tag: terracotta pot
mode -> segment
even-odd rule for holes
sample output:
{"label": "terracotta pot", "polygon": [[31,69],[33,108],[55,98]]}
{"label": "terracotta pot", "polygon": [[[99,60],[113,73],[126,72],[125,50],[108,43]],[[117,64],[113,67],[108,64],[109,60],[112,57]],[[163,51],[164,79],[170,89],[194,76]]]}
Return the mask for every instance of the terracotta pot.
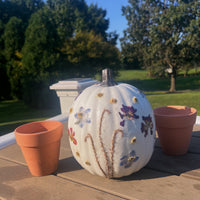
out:
{"label": "terracotta pot", "polygon": [[197,112],[195,108],[192,108],[184,106],[168,106],[164,107],[161,107],[154,109],[155,120],[156,122],[156,127],[160,142],[163,152],[170,155],[182,155],[186,153],[189,147],[193,126],[195,122],[196,118],[196,114]]}
{"label": "terracotta pot", "polygon": [[22,125],[15,129],[15,135],[17,143],[21,149],[29,169],[32,175],[37,176],[42,176],[50,174],[57,170],[58,164],[60,148],[60,142],[63,132],[63,126],[61,122],[57,121],[40,121],[38,122],[34,122]]}

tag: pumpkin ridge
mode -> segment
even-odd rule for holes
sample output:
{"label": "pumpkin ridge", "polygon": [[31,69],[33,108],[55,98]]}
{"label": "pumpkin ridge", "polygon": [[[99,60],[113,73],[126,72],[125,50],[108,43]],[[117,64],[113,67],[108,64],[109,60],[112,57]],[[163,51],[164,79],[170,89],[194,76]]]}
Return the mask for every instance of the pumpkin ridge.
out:
{"label": "pumpkin ridge", "polygon": [[119,133],[121,133],[121,137],[123,137],[123,133],[124,134],[122,130],[118,129],[114,131],[112,141],[112,146],[110,154],[111,152],[111,177],[113,177],[113,170],[114,172],[113,164],[114,150],[115,149],[116,135]]}

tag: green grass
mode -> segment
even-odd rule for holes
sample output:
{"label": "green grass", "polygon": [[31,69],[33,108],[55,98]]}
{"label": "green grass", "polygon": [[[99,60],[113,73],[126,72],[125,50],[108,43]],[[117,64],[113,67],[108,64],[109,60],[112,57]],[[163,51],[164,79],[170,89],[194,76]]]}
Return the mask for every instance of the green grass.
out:
{"label": "green grass", "polygon": [[120,69],[119,74],[116,78],[116,81],[120,82],[135,80],[147,80],[152,79],[149,76],[147,71],[145,70],[121,70]]}
{"label": "green grass", "polygon": [[[200,68],[198,67],[199,68],[194,69],[196,68],[191,69],[188,71],[188,75],[192,75],[196,74],[196,75],[200,73]],[[182,70],[180,71],[179,72],[180,75],[184,75],[185,73],[186,72]]]}
{"label": "green grass", "polygon": [[155,92],[145,92],[146,96],[150,103],[153,109],[154,108],[169,105],[183,105],[196,108],[197,110],[197,115],[200,115],[200,91],[180,91],[176,93],[167,93],[163,91]]}
{"label": "green grass", "polygon": [[15,128],[25,123],[42,120],[52,117],[58,114],[59,114],[59,109],[34,109],[29,107],[25,105],[22,101],[11,100],[9,101],[1,101],[0,104],[0,135],[3,135],[10,132],[14,131]]}
{"label": "green grass", "polygon": [[[194,72],[194,70],[189,71],[190,76],[186,77],[180,76],[176,79],[176,85],[177,93],[168,93],[170,86],[170,78],[161,79],[157,79],[149,77],[147,71],[143,70],[121,70],[115,80],[118,82],[125,82],[130,84],[144,91],[153,108],[168,105],[184,105],[196,108],[198,111],[198,115],[200,115],[200,79],[199,75],[197,76],[192,75]],[[34,109],[27,106],[21,101],[2,101],[0,104],[0,135],[11,132],[18,126],[25,123],[34,121],[43,120],[59,114],[59,110],[52,109],[48,110]],[[100,74],[95,77],[100,81]],[[193,90],[198,88],[199,90]]]}
{"label": "green grass", "polygon": [[[152,91],[163,90],[168,91],[170,88],[170,78],[165,78],[161,79],[155,79],[137,80],[130,80],[126,81],[126,80],[121,81],[121,82],[125,82],[129,84],[133,85],[138,88],[145,91]],[[195,77],[177,77],[176,82],[176,90],[180,90],[195,89],[200,89],[200,78],[197,76],[193,76]]]}
{"label": "green grass", "polygon": [[[161,79],[152,78],[148,76],[148,72],[145,70],[123,70],[119,71],[119,76],[115,78],[117,82],[124,82],[133,85],[138,88],[144,91],[154,91],[161,90],[168,91],[170,87],[170,78],[159,78]],[[189,77],[178,76],[176,79],[176,88],[177,90],[196,89],[200,89],[200,79],[199,75],[197,76],[187,76]],[[190,75],[192,74],[190,71]]]}
{"label": "green grass", "polygon": [[[120,70],[117,77],[115,77],[115,80],[118,82],[125,82],[135,80],[145,80],[152,79],[148,76],[148,72],[145,70]],[[100,82],[101,78],[101,74],[99,72],[97,75],[96,73],[95,79],[99,80]]]}

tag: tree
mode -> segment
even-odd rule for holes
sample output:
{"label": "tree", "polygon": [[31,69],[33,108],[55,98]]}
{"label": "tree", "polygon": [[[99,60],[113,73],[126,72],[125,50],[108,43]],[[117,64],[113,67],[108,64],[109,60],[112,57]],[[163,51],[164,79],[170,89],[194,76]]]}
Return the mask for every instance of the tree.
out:
{"label": "tree", "polygon": [[107,37],[106,33],[107,28],[108,30],[109,24],[109,20],[105,18],[107,14],[106,10],[101,9],[103,8],[98,8],[98,6],[96,5],[91,4],[88,8],[87,18],[86,24],[87,22],[88,29],[86,30],[90,31],[92,30],[95,34],[99,34],[106,40]]}
{"label": "tree", "polygon": [[41,0],[5,0],[0,0],[0,19],[6,24],[12,16],[13,17],[17,17],[27,24],[28,21],[32,13],[33,13],[40,9],[44,6],[44,2]]}
{"label": "tree", "polygon": [[66,55],[66,59],[71,63],[73,67],[71,67],[71,73],[75,74],[79,77],[84,76],[93,76],[98,72],[102,70],[105,66],[109,66],[115,70],[120,64],[120,57],[119,50],[113,45],[108,42],[107,43],[101,35],[97,35],[92,31],[88,32],[78,32],[75,36],[75,37],[70,39],[65,43],[65,47],[62,50],[65,55]]}
{"label": "tree", "polygon": [[[116,32],[106,33],[110,22],[106,17],[106,10],[92,4],[89,7],[84,0],[49,0],[45,1],[39,0],[0,0],[0,80],[8,79],[11,88],[12,98],[24,98],[25,102],[29,104],[37,104],[42,101],[42,88],[45,88],[45,95],[48,88],[48,84],[56,79],[62,74],[70,74],[84,76],[96,73],[104,65],[110,65],[114,68],[119,62],[119,52],[115,46],[118,36]],[[79,49],[73,49],[75,45]],[[76,74],[74,69],[79,70]],[[55,73],[57,77],[52,78]],[[96,66],[103,65],[99,68]]]}
{"label": "tree", "polygon": [[6,24],[4,32],[4,55],[6,59],[6,70],[9,80],[11,88],[11,96],[14,98],[20,98],[21,94],[21,79],[23,68],[21,67],[23,66],[18,63],[20,58],[16,55],[19,51],[20,53],[23,46],[24,40],[24,29],[22,20],[16,17],[11,17],[8,23]]}
{"label": "tree", "polygon": [[172,0],[169,1],[155,0],[136,1],[130,0],[131,6],[124,8],[124,13],[129,23],[129,26],[125,33],[124,41],[126,46],[127,41],[141,50],[139,52],[142,56],[142,60],[146,67],[155,74],[163,75],[166,69],[170,69],[171,73],[171,84],[170,91],[175,92],[175,79],[177,71],[193,61],[199,62],[199,57],[200,47],[199,43],[195,43],[194,40],[199,41],[200,36],[199,19],[200,2],[196,0],[188,0],[184,1]]}
{"label": "tree", "polygon": [[11,17],[8,23],[6,24],[4,34],[4,39],[5,51],[5,55],[7,59],[7,60],[11,60],[14,57],[15,53],[16,50],[20,51],[22,49],[24,41],[24,31],[23,24],[22,20],[16,17]]}
{"label": "tree", "polygon": [[[74,1],[68,0],[47,0],[47,7],[52,11],[54,19],[56,24],[57,30],[62,41],[64,41],[71,37],[72,37],[75,32],[92,31],[96,34],[101,34],[102,37],[106,40],[107,40],[107,35],[108,37],[112,35],[110,34],[109,36],[106,32],[109,26],[109,20],[105,18],[107,13],[105,9],[100,8],[99,9],[97,5],[91,4],[89,7],[86,3],[85,0],[72,0]],[[115,36],[115,37],[112,37],[113,42],[116,36],[116,34],[113,33],[112,36]]]}
{"label": "tree", "polygon": [[67,39],[73,36],[74,31],[75,29],[74,25],[76,20],[75,15],[76,6],[79,7],[79,4],[83,1],[81,0],[72,0],[74,1],[68,0],[47,0],[47,10],[48,8],[49,12],[52,12],[52,17],[55,23],[55,27],[57,31],[61,41],[63,42]]}
{"label": "tree", "polygon": [[126,69],[136,69],[141,68],[141,64],[139,60],[141,60],[141,59],[137,53],[138,52],[135,46],[136,45],[129,44],[131,43],[126,43],[126,45],[123,45],[121,52],[122,62],[123,68]]}
{"label": "tree", "polygon": [[50,70],[51,67],[55,64],[56,60],[58,57],[58,43],[57,45],[58,36],[56,31],[54,27],[55,25],[54,21],[52,21],[52,13],[48,10],[39,10],[39,11],[33,14],[30,19],[29,24],[29,25],[26,30],[25,37],[25,43],[22,51],[23,55],[22,62],[25,68],[27,74],[29,74],[35,77],[42,78],[39,76]]}
{"label": "tree", "polygon": [[4,54],[4,41],[3,37],[4,29],[4,25],[1,19],[0,22],[0,100],[2,99],[6,99],[10,97],[10,85],[8,79],[8,77],[6,71],[6,60]]}
{"label": "tree", "polygon": [[[22,58],[22,63],[24,70],[23,80],[24,98],[25,102],[34,106],[43,106],[39,104],[42,100],[39,98],[42,94],[42,88],[45,87],[47,88],[49,86],[47,84],[49,80],[51,71],[52,71],[59,56],[58,36],[57,32],[55,28],[55,22],[53,21],[52,14],[49,10],[43,9],[33,14],[30,19],[29,24],[26,30],[25,35],[25,43],[22,50],[23,57]],[[45,103],[49,102],[47,98]],[[40,94],[36,93],[39,92]]]}
{"label": "tree", "polygon": [[[138,63],[139,66],[143,66],[144,64],[145,68],[148,64],[149,63],[144,62],[144,57],[147,51],[147,48],[150,44],[149,31],[149,27],[151,24],[151,16],[154,12],[155,6],[158,10],[159,5],[155,1],[149,0],[129,0],[129,5],[125,7],[122,7],[122,13],[126,18],[128,22],[128,27],[124,32],[124,36],[121,40],[122,53],[123,57],[124,60],[128,60],[134,63]],[[129,65],[133,65],[130,62]],[[128,65],[128,63],[125,64]]]}

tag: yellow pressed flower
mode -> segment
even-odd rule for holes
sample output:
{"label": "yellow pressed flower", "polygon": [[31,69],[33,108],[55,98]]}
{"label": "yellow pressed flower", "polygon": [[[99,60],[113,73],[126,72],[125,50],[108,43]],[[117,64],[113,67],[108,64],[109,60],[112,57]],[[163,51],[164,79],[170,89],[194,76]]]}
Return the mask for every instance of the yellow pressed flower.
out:
{"label": "yellow pressed flower", "polygon": [[69,113],[70,114],[72,114],[73,110],[73,108],[70,108]]}
{"label": "yellow pressed flower", "polygon": [[135,136],[131,139],[131,143],[134,144],[136,141],[136,137]]}
{"label": "yellow pressed flower", "polygon": [[132,156],[128,158],[128,162],[129,161],[135,160],[136,156]]}
{"label": "yellow pressed flower", "polygon": [[113,98],[109,100],[109,103],[114,104],[118,103],[117,102],[117,99]]}
{"label": "yellow pressed flower", "polygon": [[79,112],[81,113],[77,113],[77,115],[78,119],[82,119],[83,117],[83,113]]}
{"label": "yellow pressed flower", "polygon": [[133,103],[138,103],[138,99],[135,97],[132,98]]}
{"label": "yellow pressed flower", "polygon": [[86,161],[85,164],[90,166],[91,165],[89,161]]}
{"label": "yellow pressed flower", "polygon": [[97,97],[101,97],[105,94],[102,93],[99,93],[98,92]]}

